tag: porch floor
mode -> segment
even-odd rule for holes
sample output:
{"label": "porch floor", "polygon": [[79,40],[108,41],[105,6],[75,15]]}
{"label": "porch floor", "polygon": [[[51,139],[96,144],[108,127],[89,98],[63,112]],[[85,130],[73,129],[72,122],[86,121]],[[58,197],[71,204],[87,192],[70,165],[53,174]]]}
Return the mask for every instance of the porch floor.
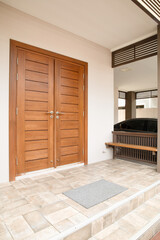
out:
{"label": "porch floor", "polygon": [[[122,160],[114,159],[93,164],[74,168],[63,171],[44,174],[38,176],[30,177],[17,181],[0,185],[0,240],[23,240],[34,240],[38,239],[43,240],[47,240],[71,228],[77,224],[82,223],[87,219],[108,208],[112,205],[130,196],[152,184],[160,179],[160,175],[156,171],[156,166],[146,165]],[[77,203],[63,195],[65,191],[100,180],[100,179],[104,179],[128,188],[128,190],[112,198],[89,209],[86,209]]]}

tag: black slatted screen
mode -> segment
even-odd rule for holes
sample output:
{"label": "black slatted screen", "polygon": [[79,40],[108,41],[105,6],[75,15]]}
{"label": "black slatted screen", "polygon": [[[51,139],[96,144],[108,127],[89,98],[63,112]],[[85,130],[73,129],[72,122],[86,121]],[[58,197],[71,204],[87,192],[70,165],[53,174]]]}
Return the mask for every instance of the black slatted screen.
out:
{"label": "black slatted screen", "polygon": [[157,35],[155,35],[153,36],[148,38],[144,40],[138,42],[134,44],[128,46],[124,48],[112,52],[112,67],[116,67],[121,65],[133,62],[142,59],[156,55],[157,55],[158,47]]}

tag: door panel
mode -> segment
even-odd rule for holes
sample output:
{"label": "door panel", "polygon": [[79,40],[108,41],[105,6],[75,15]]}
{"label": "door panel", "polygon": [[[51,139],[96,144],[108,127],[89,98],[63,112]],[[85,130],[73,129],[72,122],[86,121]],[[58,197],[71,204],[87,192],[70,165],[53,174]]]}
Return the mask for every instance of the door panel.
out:
{"label": "door panel", "polygon": [[61,81],[62,86],[65,86],[78,88],[78,81],[72,80],[73,79],[63,78],[62,76]]}
{"label": "door panel", "polygon": [[68,145],[67,147],[63,147],[61,150],[61,156],[69,155],[74,154],[78,153],[76,154],[78,154],[79,150],[78,146],[71,146],[69,147]]}
{"label": "door panel", "polygon": [[26,52],[26,60],[29,60],[33,62],[33,61],[37,63],[41,63],[42,65],[42,63],[46,65],[48,65],[48,58],[47,58],[42,55],[33,53],[34,52],[28,52],[30,51]]}
{"label": "door panel", "polygon": [[38,150],[26,151],[25,154],[25,161],[32,161],[37,159],[41,159],[48,158],[48,149],[40,149]]}
{"label": "door panel", "polygon": [[48,85],[48,76],[47,74],[43,74],[39,72],[36,72],[32,71],[34,72],[27,70],[26,69],[25,74],[26,82],[27,80],[42,83],[47,83]]}
{"label": "door panel", "polygon": [[[79,134],[79,129],[73,129],[75,130],[71,129],[67,130],[62,130],[59,128],[60,135],[62,139],[65,138],[80,137]],[[57,130],[58,132],[58,129]]]}
{"label": "door panel", "polygon": [[37,170],[53,166],[54,158],[54,118],[50,118],[50,114],[46,113],[54,110],[54,76],[53,67],[54,63],[52,58],[44,56],[40,54],[33,53],[23,50],[18,50],[18,70],[17,93],[17,105],[18,109],[17,122],[17,157],[18,159],[17,174],[24,173],[24,172]]}
{"label": "door panel", "polygon": [[[26,99],[25,104],[25,110],[28,111],[36,111],[47,112],[48,108],[48,102],[31,101],[27,101]],[[44,115],[45,117],[45,114]]]}
{"label": "door panel", "polygon": [[25,151],[27,152],[28,151],[37,150],[44,149],[48,149],[48,140],[37,140],[33,141],[26,141],[25,146]]}
{"label": "door panel", "polygon": [[70,96],[74,96],[78,97],[78,88],[74,88],[66,86],[61,85],[60,93],[61,95]]}
{"label": "door panel", "polygon": [[71,104],[61,104],[60,109],[61,112],[68,113],[79,113],[79,105],[77,104],[78,105],[73,104],[75,105]]}
{"label": "door panel", "polygon": [[60,143],[61,147],[77,146],[78,146],[79,142],[79,138],[68,138],[64,139],[64,138],[60,140]]}
{"label": "door panel", "polygon": [[61,69],[61,77],[63,78],[67,78],[72,79],[78,81],[79,75],[77,71],[76,70],[77,70],[76,67],[74,71],[74,67],[73,69],[69,70],[71,69]]}
{"label": "door panel", "polygon": [[69,113],[69,112],[66,114],[61,115],[61,120],[79,120],[79,114],[77,113]]}
{"label": "door panel", "polygon": [[83,152],[84,136],[83,131],[84,133],[84,119],[83,115],[84,103],[83,84],[84,86],[83,74],[84,70],[83,67],[69,63],[60,60],[56,60],[55,65],[55,69],[56,75],[55,73],[56,105],[56,111],[60,112],[60,114],[56,114],[56,145],[57,143],[56,150],[56,166],[61,165],[78,162],[83,162],[84,160]]}
{"label": "door panel", "polygon": [[25,120],[33,120],[31,121],[42,120],[40,121],[44,120],[48,120],[48,115],[46,114],[42,114],[41,112],[33,111],[27,111],[29,110],[25,111]]}
{"label": "door panel", "polygon": [[27,60],[26,58],[26,65],[25,63],[26,69],[27,70],[32,71],[45,74],[48,74],[48,64],[45,64],[34,62],[34,58],[33,60]]}
{"label": "door panel", "polygon": [[78,105],[78,101],[79,99],[78,98],[74,96],[70,96],[62,95],[61,98],[61,103],[64,104],[73,104]]}
{"label": "door panel", "polygon": [[[53,58],[40,54],[18,49],[18,63],[17,100],[18,113],[17,118],[17,158],[18,156],[17,175],[25,172],[39,170],[45,168],[77,162],[84,162],[83,150],[84,146],[84,118],[83,114],[84,108],[84,93],[83,88],[84,82],[83,78],[84,68],[81,66],[59,60],[54,61]],[[54,114],[50,114],[49,111],[54,111]],[[54,74],[54,68],[55,70],[55,77]]]}
{"label": "door panel", "polygon": [[79,154],[71,154],[69,155],[61,156],[61,161],[59,165],[71,164],[72,163],[80,162],[80,159]]}
{"label": "door panel", "polygon": [[75,129],[79,128],[79,121],[67,121],[61,120],[60,123],[60,129]]}
{"label": "door panel", "polygon": [[48,168],[48,158],[46,159],[42,159],[30,161],[25,161],[25,166],[24,164],[25,168],[25,172],[27,172],[39,170],[43,169]]}
{"label": "door panel", "polygon": [[40,140],[48,140],[48,131],[26,131],[25,134],[25,141]]}
{"label": "door panel", "polygon": [[48,102],[48,93],[42,92],[33,91],[29,90],[30,91],[26,90],[25,99],[29,101],[35,101],[40,102],[38,101],[43,102]]}
{"label": "door panel", "polygon": [[27,131],[31,130],[35,131],[36,130],[48,130],[48,121],[47,120],[45,121],[37,121],[33,120],[31,121],[26,121],[25,124],[25,129],[26,131],[29,130]]}
{"label": "door panel", "polygon": [[44,92],[48,93],[48,84],[42,82],[38,82],[30,81],[26,80],[25,85],[25,89],[29,91]]}

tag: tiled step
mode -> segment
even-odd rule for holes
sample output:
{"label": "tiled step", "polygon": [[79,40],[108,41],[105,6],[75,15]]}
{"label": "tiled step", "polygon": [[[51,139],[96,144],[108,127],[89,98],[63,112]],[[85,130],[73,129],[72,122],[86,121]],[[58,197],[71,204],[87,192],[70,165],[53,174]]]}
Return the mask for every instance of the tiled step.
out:
{"label": "tiled step", "polygon": [[[112,205],[108,208],[90,218],[89,218],[82,223],[75,226],[65,231],[57,236],[55,236],[54,240],[86,240],[90,239],[91,240],[95,238],[96,240],[103,239],[111,239],[109,238],[100,238],[101,234],[111,234],[116,231],[121,236],[120,238],[114,238],[115,236],[112,239],[118,240],[119,239],[128,240],[131,236],[131,232],[133,236],[135,230],[138,231],[144,227],[148,223],[150,218],[154,218],[158,214],[158,210],[160,210],[160,194],[160,180],[146,188],[127,198],[122,200],[117,203]],[[132,218],[132,222],[138,223],[132,230],[132,224],[125,219],[129,214],[133,214]],[[144,218],[140,216],[137,217],[136,212],[139,209],[144,210],[144,214],[146,214],[146,217]],[[118,222],[121,221],[120,224],[123,225],[128,224],[128,226],[122,227],[120,229]],[[147,219],[147,215],[146,208],[147,206],[148,211],[151,212],[151,217],[149,214]],[[153,206],[153,202],[157,202],[159,208]],[[125,234],[123,239],[121,235]]]}
{"label": "tiled step", "polygon": [[160,231],[160,194],[157,194],[157,195],[126,215],[114,223],[104,229],[100,232],[96,234],[91,238],[88,239],[91,240],[142,240],[150,240],[156,233]]}

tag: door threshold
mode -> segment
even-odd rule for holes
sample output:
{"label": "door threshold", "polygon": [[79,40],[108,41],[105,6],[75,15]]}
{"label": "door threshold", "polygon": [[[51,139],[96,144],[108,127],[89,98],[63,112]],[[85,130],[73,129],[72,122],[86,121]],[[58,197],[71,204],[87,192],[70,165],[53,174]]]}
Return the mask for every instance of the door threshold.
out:
{"label": "door threshold", "polygon": [[84,163],[72,163],[74,164],[62,165],[64,166],[59,166],[56,168],[51,168],[39,170],[37,171],[24,173],[23,175],[17,176],[15,180],[20,180],[31,177],[38,176],[44,174],[55,172],[57,172],[73,168],[77,167],[84,166]]}

